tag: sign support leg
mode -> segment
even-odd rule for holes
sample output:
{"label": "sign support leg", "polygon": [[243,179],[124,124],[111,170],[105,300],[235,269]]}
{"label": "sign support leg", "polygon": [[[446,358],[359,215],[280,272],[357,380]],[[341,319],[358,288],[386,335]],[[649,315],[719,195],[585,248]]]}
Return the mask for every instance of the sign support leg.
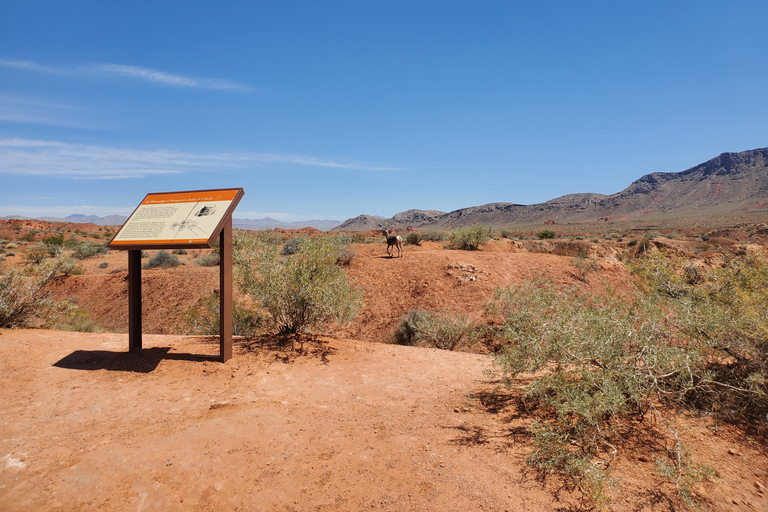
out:
{"label": "sign support leg", "polygon": [[226,220],[219,239],[220,265],[220,358],[223,363],[232,358],[232,330],[233,297],[232,290],[233,286],[232,281],[233,274],[232,249],[233,236],[232,227],[232,218],[231,214]]}
{"label": "sign support leg", "polygon": [[142,351],[142,314],[141,291],[141,250],[128,250],[128,257],[129,319],[129,352],[133,353]]}

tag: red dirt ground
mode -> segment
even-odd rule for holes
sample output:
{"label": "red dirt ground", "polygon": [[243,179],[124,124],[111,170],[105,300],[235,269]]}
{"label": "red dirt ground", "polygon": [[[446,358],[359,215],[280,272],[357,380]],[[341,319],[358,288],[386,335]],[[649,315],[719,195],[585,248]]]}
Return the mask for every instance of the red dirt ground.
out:
{"label": "red dirt ground", "polygon": [[[519,243],[501,239],[473,252],[443,250],[439,244],[406,245],[404,258],[385,258],[385,244],[359,244],[348,272],[365,291],[365,308],[351,325],[331,328],[322,338],[301,337],[286,345],[269,336],[236,340],[235,357],[224,365],[199,356],[218,354],[218,339],[176,335],[179,314],[218,284],[217,269],[194,267],[190,253],[183,268],[144,271],[144,352],[139,355],[127,354],[127,257],[121,252],[84,261],[85,274],[60,280],[53,288],[63,296],[72,297],[111,333],[77,333],[27,329],[0,330],[0,395],[0,509],[12,511],[53,510],[336,511],[382,510],[401,511],[570,511],[590,509],[579,493],[555,474],[541,480],[523,461],[533,446],[526,429],[533,419],[522,407],[515,392],[501,390],[492,401],[487,397],[499,384],[484,371],[491,367],[491,356],[372,343],[386,340],[404,313],[413,308],[460,311],[478,320],[494,289],[543,274],[560,286],[579,285],[599,293],[602,279],[618,285],[629,277],[624,266],[605,249],[600,260],[601,270],[583,283],[576,278],[572,257],[524,251]],[[768,455],[763,439],[706,416],[678,415],[677,428],[696,460],[715,466],[720,476],[695,488],[703,511],[768,510]],[[673,486],[657,477],[650,448],[672,443],[660,426],[649,423],[631,428],[614,463],[615,476],[623,478],[610,508],[619,511],[669,511],[683,508]]]}

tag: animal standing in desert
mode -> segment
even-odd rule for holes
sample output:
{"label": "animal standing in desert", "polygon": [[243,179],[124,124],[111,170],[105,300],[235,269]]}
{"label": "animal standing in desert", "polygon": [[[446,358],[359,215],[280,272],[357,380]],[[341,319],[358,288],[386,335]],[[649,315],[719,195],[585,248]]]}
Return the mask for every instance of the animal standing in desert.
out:
{"label": "animal standing in desert", "polygon": [[390,251],[393,246],[397,248],[398,253],[398,257],[402,257],[402,237],[391,233],[391,231],[387,229],[382,231],[387,241],[387,253],[390,257],[394,257],[394,250]]}

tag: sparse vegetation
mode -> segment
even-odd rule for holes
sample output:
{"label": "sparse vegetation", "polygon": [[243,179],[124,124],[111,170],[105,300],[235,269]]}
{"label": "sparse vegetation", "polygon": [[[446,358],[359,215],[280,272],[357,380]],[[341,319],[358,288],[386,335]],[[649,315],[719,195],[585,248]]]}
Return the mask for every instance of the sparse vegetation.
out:
{"label": "sparse vegetation", "polygon": [[543,230],[537,234],[537,238],[542,239],[552,239],[556,238],[556,234],[553,231],[549,230]]}
{"label": "sparse vegetation", "polygon": [[407,245],[414,245],[419,246],[423,238],[422,234],[417,232],[413,231],[404,236],[404,243]]}
{"label": "sparse vegetation", "polygon": [[[220,328],[220,290],[214,290],[199,300],[197,304],[186,309],[182,315],[181,322],[182,329],[191,334],[206,335],[218,335]],[[253,336],[263,328],[266,323],[262,315],[246,306],[239,300],[233,297],[232,334],[238,336]]]}
{"label": "sparse vegetation", "polygon": [[46,321],[51,322],[62,309],[66,309],[68,303],[54,300],[50,293],[45,291],[45,287],[56,277],[69,274],[78,262],[72,258],[65,255],[54,259],[47,259],[37,264],[29,264],[21,269],[11,269],[5,274],[0,276],[0,327],[6,328],[27,326],[37,318],[46,317]]}
{"label": "sparse vegetation", "polygon": [[348,278],[345,270],[338,265],[340,245],[337,238],[308,238],[301,242],[296,253],[289,257],[280,257],[280,247],[270,232],[262,232],[255,236],[240,239],[237,244],[236,260],[238,264],[235,270],[240,288],[248,293],[268,311],[277,330],[281,333],[295,333],[305,331],[332,321],[343,323],[353,318],[362,306],[362,291],[354,287]]}
{"label": "sparse vegetation", "polygon": [[448,235],[448,247],[452,249],[469,250],[477,250],[479,246],[486,242],[492,238],[492,228],[481,226],[460,228],[450,232]]}
{"label": "sparse vegetation", "polygon": [[182,265],[182,263],[177,256],[163,250],[157,252],[154,256],[150,258],[148,262],[142,267],[146,269],[159,268],[169,268]]}
{"label": "sparse vegetation", "polygon": [[640,421],[652,417],[667,428],[674,441],[672,450],[657,454],[659,474],[672,480],[684,500],[692,502],[692,488],[714,470],[690,460],[667,411],[681,405],[698,407],[737,421],[760,421],[768,411],[768,262],[761,258],[731,259],[721,267],[707,272],[689,262],[669,261],[656,252],[638,261],[633,268],[642,281],[633,299],[619,296],[609,289],[601,296],[584,296],[573,290],[558,291],[547,281],[532,281],[520,287],[498,290],[487,311],[506,319],[497,333],[503,345],[495,361],[507,384],[515,386],[515,377],[525,372],[537,376],[522,387],[527,401],[542,412],[530,428],[536,442],[528,462],[543,472],[559,471],[570,477],[597,506],[606,506],[611,483],[610,464],[618,449],[623,418],[631,416]]}
{"label": "sparse vegetation", "polygon": [[434,313],[418,310],[411,310],[403,316],[398,327],[394,333],[392,339],[395,344],[410,346],[421,346],[437,348],[447,350],[453,350],[462,346],[469,348],[473,347],[479,336],[477,326],[460,313],[453,314],[444,312]]}
{"label": "sparse vegetation", "polygon": [[79,259],[86,259],[107,253],[109,250],[106,244],[88,242],[82,241],[84,242],[77,242],[73,248],[73,256]]}

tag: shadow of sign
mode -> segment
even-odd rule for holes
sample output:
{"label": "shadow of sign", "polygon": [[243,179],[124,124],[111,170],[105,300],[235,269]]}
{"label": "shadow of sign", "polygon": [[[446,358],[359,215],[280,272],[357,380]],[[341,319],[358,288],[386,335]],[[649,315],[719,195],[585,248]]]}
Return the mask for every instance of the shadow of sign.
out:
{"label": "shadow of sign", "polygon": [[146,373],[154,371],[162,360],[203,361],[219,361],[218,357],[214,356],[188,354],[184,353],[169,353],[171,347],[156,347],[142,350],[141,353],[132,353],[95,350],[94,351],[79,350],[69,354],[52,365],[56,367],[74,370],[101,370]]}

